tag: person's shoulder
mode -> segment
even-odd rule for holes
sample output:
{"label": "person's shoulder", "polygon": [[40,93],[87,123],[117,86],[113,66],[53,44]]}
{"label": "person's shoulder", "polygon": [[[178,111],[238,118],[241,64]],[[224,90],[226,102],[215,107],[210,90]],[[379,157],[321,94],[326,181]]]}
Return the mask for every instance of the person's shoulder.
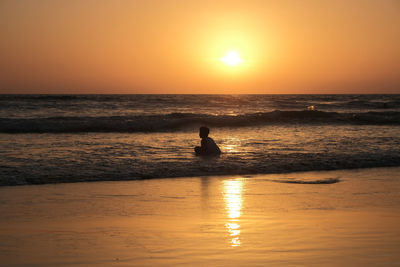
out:
{"label": "person's shoulder", "polygon": [[209,142],[211,146],[212,146],[216,149],[219,150],[219,148],[215,141],[211,138],[209,138]]}

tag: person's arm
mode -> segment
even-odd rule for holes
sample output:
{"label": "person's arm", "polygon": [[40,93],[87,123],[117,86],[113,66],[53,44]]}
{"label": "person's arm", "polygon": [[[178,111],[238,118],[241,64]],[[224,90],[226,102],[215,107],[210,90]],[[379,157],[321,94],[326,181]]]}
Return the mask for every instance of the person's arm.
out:
{"label": "person's arm", "polygon": [[195,153],[198,155],[205,155],[206,153],[207,141],[204,139],[202,139],[201,142],[201,146],[196,146],[195,149]]}
{"label": "person's arm", "polygon": [[218,145],[216,146],[217,150],[217,154],[221,154],[221,151]]}

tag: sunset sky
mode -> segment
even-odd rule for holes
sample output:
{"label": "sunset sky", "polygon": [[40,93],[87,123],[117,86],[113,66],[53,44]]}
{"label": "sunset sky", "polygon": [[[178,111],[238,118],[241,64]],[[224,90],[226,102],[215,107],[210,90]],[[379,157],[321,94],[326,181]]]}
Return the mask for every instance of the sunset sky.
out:
{"label": "sunset sky", "polygon": [[203,0],[199,1],[157,0],[129,1],[113,0],[0,0],[0,93],[262,93],[266,94],[299,93],[400,93],[400,0],[361,0],[247,1]]}

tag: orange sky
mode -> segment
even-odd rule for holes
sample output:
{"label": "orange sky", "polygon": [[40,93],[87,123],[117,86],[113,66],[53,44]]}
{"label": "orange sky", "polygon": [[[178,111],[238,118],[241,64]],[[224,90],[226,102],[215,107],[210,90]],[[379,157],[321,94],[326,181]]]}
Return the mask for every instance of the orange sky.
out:
{"label": "orange sky", "polygon": [[[400,0],[347,0],[261,1],[207,0],[196,1],[160,0],[127,1],[119,0],[0,0],[0,93],[266,93],[400,93]],[[238,66],[233,67],[225,65],[220,59],[230,50],[236,50],[244,62]]]}

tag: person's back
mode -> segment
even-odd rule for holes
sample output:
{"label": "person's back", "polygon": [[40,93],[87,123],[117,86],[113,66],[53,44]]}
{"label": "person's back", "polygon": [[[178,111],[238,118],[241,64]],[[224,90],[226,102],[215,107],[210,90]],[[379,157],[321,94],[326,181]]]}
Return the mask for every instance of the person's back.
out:
{"label": "person's back", "polygon": [[221,152],[219,148],[213,139],[209,137],[204,138],[206,141],[206,150],[208,154],[220,154]]}
{"label": "person's back", "polygon": [[221,152],[218,146],[212,138],[208,137],[209,131],[210,130],[206,127],[200,127],[199,131],[199,135],[201,139],[202,138],[200,147],[195,147],[195,153],[198,155],[219,155]]}

